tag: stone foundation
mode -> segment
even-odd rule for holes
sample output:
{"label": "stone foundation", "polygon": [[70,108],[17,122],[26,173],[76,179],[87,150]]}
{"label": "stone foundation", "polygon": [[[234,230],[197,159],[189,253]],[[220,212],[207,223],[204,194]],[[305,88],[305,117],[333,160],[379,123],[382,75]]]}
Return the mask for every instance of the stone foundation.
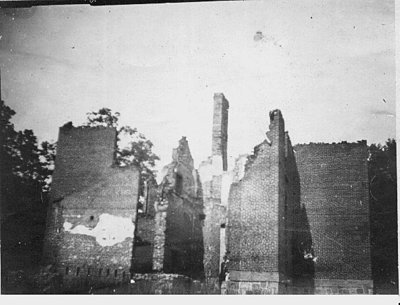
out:
{"label": "stone foundation", "polygon": [[315,286],[314,289],[314,294],[373,294],[373,280],[343,280],[321,279],[317,279],[313,281]]}
{"label": "stone foundation", "polygon": [[271,272],[265,272],[261,273],[257,272],[248,272],[232,271],[229,280],[225,282],[221,285],[221,294],[293,294],[341,295],[352,294],[373,294],[373,280],[351,280],[329,279],[315,279],[301,282],[295,281],[285,280],[283,276],[277,273]]}
{"label": "stone foundation", "polygon": [[97,289],[92,291],[93,294],[209,294],[206,283],[195,280],[183,275],[160,273],[150,273],[146,274],[136,274],[132,276],[133,282],[126,282],[114,287],[110,287],[102,289]]}
{"label": "stone foundation", "polygon": [[365,294],[373,294],[373,280],[350,280],[328,279],[313,279],[312,284],[300,283],[294,283],[290,288],[289,294],[304,294],[327,295]]}
{"label": "stone foundation", "polygon": [[235,271],[231,271],[228,281],[224,282],[221,288],[221,294],[265,294],[269,295],[276,294],[286,294],[287,288],[283,282],[282,284],[282,275],[280,275],[276,272],[251,272]]}
{"label": "stone foundation", "polygon": [[275,282],[270,282],[264,281],[258,282],[246,282],[232,281],[228,281],[222,285],[225,289],[222,289],[222,294],[246,294],[248,295],[255,294],[262,295],[260,294],[267,295],[278,294],[279,288],[279,284]]}

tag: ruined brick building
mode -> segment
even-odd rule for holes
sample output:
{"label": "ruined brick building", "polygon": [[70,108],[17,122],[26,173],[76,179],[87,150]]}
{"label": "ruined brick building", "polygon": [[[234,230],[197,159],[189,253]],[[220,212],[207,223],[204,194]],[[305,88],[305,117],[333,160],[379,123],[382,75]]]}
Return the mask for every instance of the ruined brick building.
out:
{"label": "ruined brick building", "polygon": [[[66,126],[60,128],[57,153],[46,236],[45,261],[55,265],[65,291],[72,291],[81,287],[100,287],[110,284],[127,283],[135,293],[174,293],[174,286],[182,293],[265,294],[372,294],[367,156],[367,142],[328,144],[305,144],[292,146],[281,112],[276,110],[270,112],[270,124],[264,141],[255,147],[253,156],[239,156],[232,170],[228,170],[228,114],[229,104],[223,94],[215,94],[212,133],[212,155],[195,170],[187,139],[183,136],[172,155],[172,162],[163,168],[160,186],[146,186],[144,206],[138,210],[139,182],[139,170],[134,167],[119,168],[113,163],[116,144],[116,131],[112,128],[77,128]],[[218,281],[221,263],[225,254],[229,260],[227,264],[229,275],[220,287]]]}

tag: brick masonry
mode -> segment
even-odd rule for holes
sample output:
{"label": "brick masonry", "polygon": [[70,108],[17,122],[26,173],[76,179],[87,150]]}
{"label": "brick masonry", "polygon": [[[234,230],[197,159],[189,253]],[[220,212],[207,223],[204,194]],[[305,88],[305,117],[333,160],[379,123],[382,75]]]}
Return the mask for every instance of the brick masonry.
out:
{"label": "brick masonry", "polygon": [[229,103],[225,97],[222,93],[214,93],[214,110],[213,117],[212,140],[212,156],[218,156],[222,157],[222,162],[224,172],[227,170],[227,155],[228,125],[228,115]]}
{"label": "brick masonry", "polygon": [[[157,223],[161,224],[156,227],[156,233],[158,240],[156,243],[160,248],[164,242],[163,250],[155,249],[155,251],[163,252],[162,267],[158,265],[158,270],[168,273],[175,273],[189,276],[196,279],[200,279],[204,278],[204,272],[203,261],[204,251],[202,225],[203,219],[203,203],[197,171],[194,168],[193,161],[187,141],[184,136],[179,142],[178,147],[173,150],[173,161],[163,169],[165,175],[163,180],[159,187],[160,198],[159,202],[166,201],[165,210],[165,222],[161,218]],[[156,261],[161,264],[161,257]]]}
{"label": "brick masonry", "polygon": [[[301,196],[301,203],[305,210],[309,225],[314,255],[316,259],[314,265],[315,271],[314,278],[322,283],[337,280],[352,283],[352,285],[336,285],[343,287],[336,291],[346,293],[365,292],[372,288],[370,245],[369,205],[367,160],[368,156],[366,141],[361,141],[357,143],[319,144],[297,145],[294,148],[300,178]],[[323,287],[315,284],[316,289],[325,291]],[[332,289],[332,284],[328,284],[328,288]],[[361,281],[358,286],[355,281]],[[367,281],[368,288],[365,287]]]}
{"label": "brick masonry", "polygon": [[130,277],[134,233],[139,182],[139,170],[134,167],[117,168],[114,164],[114,154],[116,142],[116,130],[112,128],[78,128],[62,127],[60,129],[51,197],[45,243],[45,263],[55,265],[59,274],[62,278],[63,290],[67,291],[90,286],[94,287],[121,281]]}
{"label": "brick masonry", "polygon": [[196,294],[208,294],[209,292],[206,285],[198,280],[194,280],[186,276],[177,274],[157,273],[146,273],[144,274],[136,274],[132,277],[133,281],[132,283],[125,282],[119,285],[100,289],[96,289],[91,292],[94,294],[138,294],[142,295],[153,294]]}
{"label": "brick masonry", "polygon": [[373,294],[373,285],[372,280],[346,280],[316,279],[313,281],[313,285],[293,285],[290,289],[289,293],[294,294],[315,294],[324,295],[355,294]]}
{"label": "brick masonry", "polygon": [[232,184],[229,198],[227,244],[230,261],[228,268],[231,274],[222,292],[229,294],[260,294],[268,292],[259,288],[263,281],[263,288],[270,287],[269,293],[285,294],[289,293],[314,294],[368,294],[372,291],[369,231],[368,177],[367,168],[367,147],[364,141],[357,143],[319,144],[298,145],[293,148],[288,134],[284,132],[284,123],[280,111],[274,111],[270,113],[271,122],[266,141],[255,147],[254,155],[249,156],[243,178]]}
{"label": "brick masonry", "polygon": [[155,206],[158,205],[158,194],[156,185],[151,184],[147,187],[144,198],[143,210],[138,210],[138,214],[136,222],[135,242],[133,252],[133,256],[132,269],[134,273],[144,273],[151,272],[153,268],[153,262],[156,234],[156,228],[160,226],[160,218],[162,214],[156,214]]}
{"label": "brick masonry", "polygon": [[[212,146],[211,155],[206,161],[202,162],[199,168],[199,174],[201,182],[202,192],[204,207],[203,238],[204,242],[204,268],[206,284],[209,291],[216,292],[220,290],[219,283],[219,277],[221,258],[225,253],[225,241],[223,232],[227,222],[227,209],[222,200],[228,201],[223,197],[225,178],[229,178],[226,171],[228,166],[227,161],[228,117],[229,102],[222,93],[215,93],[214,99],[213,122],[212,135]],[[229,190],[229,182],[228,182],[226,194]]]}
{"label": "brick masonry", "polygon": [[221,294],[225,294],[234,295],[238,294],[245,295],[274,295],[278,294],[279,290],[279,284],[271,280],[274,275],[268,275],[268,278],[263,278],[259,280],[247,281],[243,281],[243,274],[240,280],[230,280],[222,284]]}
{"label": "brick masonry", "polygon": [[168,202],[165,198],[165,200],[160,200],[160,202],[157,201],[155,206],[156,208],[154,235],[154,245],[152,261],[152,270],[157,272],[161,272],[164,270],[165,252],[166,226],[166,222],[168,206]]}
{"label": "brick masonry", "polygon": [[286,251],[282,248],[286,246],[284,227],[285,222],[284,207],[284,195],[283,182],[284,170],[283,166],[284,158],[284,124],[283,119],[279,111],[275,111],[272,115],[270,129],[268,136],[271,143],[265,141],[255,148],[255,154],[249,157],[245,174],[239,182],[232,185],[229,198],[228,217],[229,221],[228,228],[228,246],[230,260],[229,269],[233,271],[265,272],[278,275],[285,272],[285,266],[279,254]]}
{"label": "brick masonry", "polygon": [[[162,170],[163,180],[159,186],[148,190],[144,210],[137,214],[139,172],[135,167],[119,168],[114,165],[114,155],[116,144],[116,130],[111,128],[74,128],[67,125],[60,129],[57,155],[45,243],[45,263],[54,265],[62,279],[63,292],[85,287],[99,288],[105,285],[122,285],[132,293],[216,293],[233,294],[372,294],[369,222],[367,147],[365,142],[353,143],[292,145],[288,133],[284,131],[284,121],[280,110],[271,111],[269,129],[263,142],[256,147],[245,163],[242,155],[232,172],[227,172],[227,131],[229,103],[222,94],[215,94],[212,139],[212,155],[195,170],[187,139],[183,137],[173,151],[172,162]],[[227,249],[229,278],[219,287],[218,279],[221,259]],[[131,285],[127,281],[132,277],[138,281]]]}

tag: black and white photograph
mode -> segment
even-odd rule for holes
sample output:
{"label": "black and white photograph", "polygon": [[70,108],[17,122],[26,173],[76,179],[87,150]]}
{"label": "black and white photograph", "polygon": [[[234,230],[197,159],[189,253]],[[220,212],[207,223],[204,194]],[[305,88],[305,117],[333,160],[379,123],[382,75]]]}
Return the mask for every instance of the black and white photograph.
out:
{"label": "black and white photograph", "polygon": [[396,61],[395,0],[353,0],[179,1],[80,0],[24,1],[0,1],[0,69],[1,133],[0,137],[1,295],[264,295],[260,302],[268,302],[268,295],[399,295],[396,141]]}

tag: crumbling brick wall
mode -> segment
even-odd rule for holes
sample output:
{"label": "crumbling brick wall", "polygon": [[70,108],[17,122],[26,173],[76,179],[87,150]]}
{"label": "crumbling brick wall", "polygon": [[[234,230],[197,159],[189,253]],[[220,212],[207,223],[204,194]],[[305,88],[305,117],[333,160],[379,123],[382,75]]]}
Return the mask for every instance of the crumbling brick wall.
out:
{"label": "crumbling brick wall", "polygon": [[285,143],[284,122],[280,110],[271,112],[270,130],[267,134],[268,139],[255,148],[254,155],[249,157],[244,176],[239,182],[232,184],[229,198],[228,217],[228,248],[230,261],[229,268],[231,281],[244,282],[251,282],[255,275],[258,281],[268,281],[276,283],[274,293],[281,293],[281,283],[290,268],[288,251],[291,247],[291,235],[287,233],[288,219],[289,212],[285,211],[285,194],[286,190],[285,173]]}
{"label": "crumbling brick wall", "polygon": [[204,270],[209,291],[216,291],[218,288],[218,280],[220,269],[220,257],[226,253],[222,253],[221,244],[226,242],[225,240],[221,241],[221,230],[225,230],[226,224],[226,207],[220,204],[220,198],[206,197],[204,200],[204,212],[205,216],[203,229],[204,243]]}
{"label": "crumbling brick wall", "polygon": [[201,216],[203,212],[201,206],[201,202],[192,199],[184,199],[173,193],[168,196],[168,205],[166,221],[165,244],[164,272],[169,273],[183,274],[195,279],[202,279],[204,276],[203,259],[204,251],[201,226]]}
{"label": "crumbling brick wall", "polygon": [[219,158],[221,156],[213,156],[201,164],[199,168],[201,179],[202,193],[204,205],[204,218],[203,225],[204,247],[204,269],[208,290],[212,293],[219,292],[219,287],[218,280],[220,269],[221,257],[225,256],[225,239],[221,233],[221,231],[225,231],[227,220],[227,207],[222,204],[222,188],[224,175],[230,175],[223,171],[222,165],[220,162],[214,163],[215,157]]}
{"label": "crumbling brick wall", "polygon": [[173,159],[172,163],[166,166],[163,170],[165,174],[163,181],[159,187],[160,192],[160,202],[166,199],[167,205],[165,223],[165,241],[163,255],[163,266],[162,270],[167,273],[174,273],[186,275],[196,279],[200,279],[204,277],[203,258],[204,253],[202,227],[203,215],[203,201],[200,195],[201,191],[199,182],[197,172],[194,168],[193,161],[186,138],[184,136],[179,142],[179,146],[173,152]]}
{"label": "crumbling brick wall", "polygon": [[219,293],[220,289],[218,282],[220,267],[220,263],[225,253],[225,237],[226,217],[227,213],[226,208],[229,189],[232,177],[227,171],[228,166],[227,151],[228,127],[228,118],[229,102],[222,93],[215,93],[213,101],[213,114],[212,143],[211,156],[199,165],[199,174],[201,181],[202,191],[202,195],[204,203],[204,224],[203,228],[204,244],[204,268],[206,280],[206,284],[210,293]]}
{"label": "crumbling brick wall", "polygon": [[155,214],[156,216],[155,205],[158,194],[156,185],[150,184],[145,195],[145,203],[142,210],[138,210],[137,223],[135,235],[135,241],[133,255],[132,269],[134,273],[144,273],[152,271],[153,263],[153,254],[156,225]]}
{"label": "crumbling brick wall", "polygon": [[[370,238],[368,180],[367,159],[368,155],[366,142],[362,141],[357,143],[319,144],[298,145],[294,147],[300,179],[301,195],[301,203],[304,207],[309,222],[313,248],[313,254],[316,258],[315,267],[315,277],[322,285],[329,286],[324,280],[364,280],[367,286],[371,276]],[[354,289],[368,293],[368,287],[353,287]]]}
{"label": "crumbling brick wall", "polygon": [[62,276],[64,289],[80,289],[84,287],[113,283],[128,279],[131,266],[134,233],[139,183],[139,170],[135,167],[118,168],[114,164],[114,156],[116,141],[116,130],[112,128],[99,127],[95,128],[77,128],[65,126],[60,129],[55,167],[47,227],[45,248],[46,262],[56,265],[58,272]]}

